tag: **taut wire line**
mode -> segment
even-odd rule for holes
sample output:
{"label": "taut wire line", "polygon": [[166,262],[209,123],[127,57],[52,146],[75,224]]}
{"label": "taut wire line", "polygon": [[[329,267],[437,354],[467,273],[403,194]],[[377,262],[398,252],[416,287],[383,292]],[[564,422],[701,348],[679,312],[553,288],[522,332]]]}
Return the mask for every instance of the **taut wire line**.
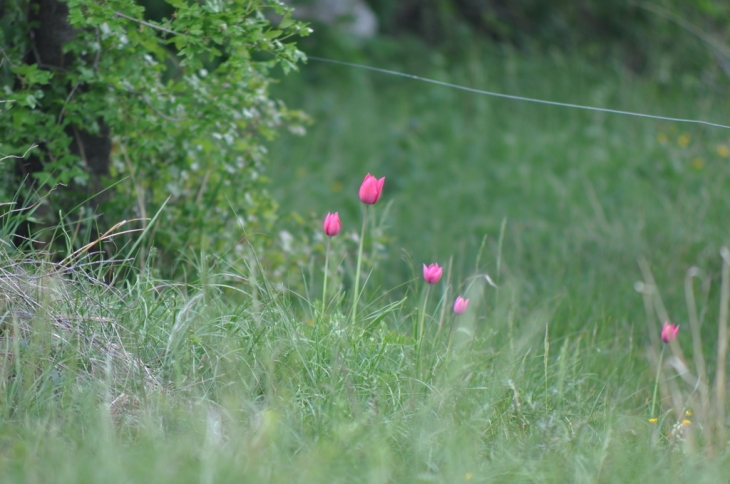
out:
{"label": "taut wire line", "polygon": [[464,91],[484,95],[501,98],[569,108],[616,114],[674,122],[696,124],[725,129],[730,129],[730,126],[710,122],[701,120],[677,118],[627,111],[552,101],[507,94],[477,89],[409,74],[365,65],[318,57],[312,56],[306,56],[310,60],[357,68],[420,81]]}

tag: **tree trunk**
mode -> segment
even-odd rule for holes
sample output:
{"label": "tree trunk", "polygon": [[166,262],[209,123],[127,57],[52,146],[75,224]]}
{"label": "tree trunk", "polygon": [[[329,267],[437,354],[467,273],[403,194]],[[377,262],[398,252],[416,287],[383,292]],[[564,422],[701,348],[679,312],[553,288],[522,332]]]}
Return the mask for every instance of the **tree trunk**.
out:
{"label": "tree trunk", "polygon": [[[37,64],[40,69],[56,71],[60,74],[72,63],[74,57],[69,53],[63,54],[63,46],[74,38],[77,32],[68,22],[68,4],[57,0],[30,0],[28,20],[36,26],[28,32],[31,42],[31,47],[24,61],[29,64]],[[89,175],[87,190],[89,196],[98,194],[103,188],[103,178],[109,174],[111,146],[110,129],[100,117],[97,121],[99,128],[99,133],[91,133],[82,126],[68,126],[65,131],[72,141],[69,147],[70,152],[83,160]],[[31,153],[27,159],[19,159],[16,171],[20,179],[24,179],[32,189],[36,186],[33,174],[42,171],[44,167],[42,143],[37,154]],[[35,215],[45,226],[54,223],[52,219],[59,210],[68,207],[52,207],[47,201],[36,210]],[[109,198],[105,195],[92,198],[91,203],[94,208]],[[30,237],[30,227],[24,227],[18,235]],[[79,93],[88,88],[84,84],[74,88]],[[75,86],[67,85],[69,95]],[[58,109],[60,114],[61,107],[54,107],[50,109]]]}
{"label": "tree trunk", "polygon": [[[28,64],[36,63],[42,69],[62,71],[73,61],[71,54],[63,54],[63,46],[75,37],[76,32],[68,22],[68,4],[57,0],[31,0],[29,12],[29,22],[37,22],[37,27],[29,32],[32,48],[25,59]],[[80,157],[84,161],[90,176],[89,195],[95,195],[102,187],[102,177],[109,175],[111,146],[110,129],[100,117],[97,121],[99,128],[99,134],[92,134],[81,126],[69,126],[66,131],[73,141],[70,146],[71,153]],[[30,157],[21,169],[23,176],[42,170],[43,166],[41,159]],[[82,93],[87,87],[83,85],[78,85],[75,90]],[[70,85],[67,87],[69,94],[74,87]],[[102,201],[97,199],[95,206]]]}

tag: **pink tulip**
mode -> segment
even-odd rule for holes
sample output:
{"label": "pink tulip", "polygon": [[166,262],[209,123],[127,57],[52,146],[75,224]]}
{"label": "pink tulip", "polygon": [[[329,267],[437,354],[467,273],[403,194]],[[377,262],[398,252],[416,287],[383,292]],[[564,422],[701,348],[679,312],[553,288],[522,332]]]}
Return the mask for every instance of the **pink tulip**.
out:
{"label": "pink tulip", "polygon": [[665,343],[669,343],[675,339],[677,335],[679,330],[679,326],[672,324],[668,322],[665,322],[662,329],[661,334],[661,338]]}
{"label": "pink tulip", "polygon": [[460,315],[464,313],[467,309],[468,307],[469,299],[465,299],[461,296],[458,296],[454,304],[454,312],[456,315]]}
{"label": "pink tulip", "polygon": [[359,190],[359,197],[362,202],[369,205],[375,204],[380,198],[385,179],[386,178],[377,179],[368,173],[363,181]]}
{"label": "pink tulip", "polygon": [[338,212],[333,213],[328,213],[324,221],[323,227],[326,234],[331,237],[336,235],[340,232],[341,228],[341,223],[339,217]]}
{"label": "pink tulip", "polygon": [[437,263],[433,263],[427,266],[423,263],[423,275],[426,282],[430,284],[435,284],[439,281],[442,276],[442,269]]}

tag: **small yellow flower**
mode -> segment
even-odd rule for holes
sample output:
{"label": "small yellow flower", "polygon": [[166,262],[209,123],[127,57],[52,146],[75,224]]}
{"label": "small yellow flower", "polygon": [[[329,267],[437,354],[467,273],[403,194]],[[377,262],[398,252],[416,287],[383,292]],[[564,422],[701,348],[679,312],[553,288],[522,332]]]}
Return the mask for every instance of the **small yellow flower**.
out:
{"label": "small yellow flower", "polygon": [[692,161],[692,166],[697,170],[701,170],[704,168],[705,164],[703,159],[699,157],[695,157]]}
{"label": "small yellow flower", "polygon": [[332,191],[336,193],[338,193],[342,191],[343,187],[343,183],[339,181],[334,181],[331,186]]}
{"label": "small yellow flower", "polygon": [[468,472],[467,472],[464,477],[466,481],[470,481],[473,477],[473,474]]}
{"label": "small yellow flower", "polygon": [[677,144],[682,148],[684,148],[689,145],[689,144],[691,140],[691,136],[687,133],[683,133],[683,134],[679,136],[677,140]]}
{"label": "small yellow flower", "polygon": [[658,418],[651,418],[647,421],[649,421],[649,423],[656,424],[658,422]]}
{"label": "small yellow flower", "polygon": [[666,144],[668,142],[668,138],[666,134],[662,132],[658,133],[656,138],[658,143],[662,144]]}
{"label": "small yellow flower", "polygon": [[688,410],[690,409],[686,410],[685,414],[687,417],[691,417],[693,414],[692,410]]}
{"label": "small yellow flower", "polygon": [[730,148],[728,148],[728,146],[724,144],[721,144],[717,146],[717,151],[718,155],[724,158],[726,158],[730,156]]}
{"label": "small yellow flower", "polygon": [[685,420],[681,420],[683,421],[681,422],[683,426],[689,426],[691,423],[691,421],[687,419],[683,419]]}

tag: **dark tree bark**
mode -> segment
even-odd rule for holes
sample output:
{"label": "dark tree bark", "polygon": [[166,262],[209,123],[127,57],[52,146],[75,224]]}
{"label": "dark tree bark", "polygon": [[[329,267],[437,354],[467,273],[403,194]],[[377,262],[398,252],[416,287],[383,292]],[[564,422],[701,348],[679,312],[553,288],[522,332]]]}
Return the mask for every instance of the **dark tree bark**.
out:
{"label": "dark tree bark", "polygon": [[[75,37],[76,32],[68,22],[68,7],[66,3],[56,0],[31,0],[29,12],[29,21],[38,25],[29,32],[32,48],[25,59],[28,64],[36,64],[42,69],[62,71],[73,61],[71,54],[63,54],[63,46]],[[70,146],[70,152],[83,159],[91,178],[88,188],[96,193],[102,186],[102,177],[109,175],[111,144],[109,128],[100,117],[97,121],[100,133],[91,133],[82,126],[70,126],[66,131],[73,141]],[[38,157],[30,157],[20,168],[21,175],[30,175],[43,169],[43,164]],[[81,85],[74,88],[82,93],[87,86]],[[67,86],[69,93],[75,86]],[[101,202],[97,200],[96,205]]]}
{"label": "dark tree bark", "polygon": [[[68,22],[68,4],[57,0],[30,0],[27,20],[35,27],[28,32],[31,47],[24,61],[29,64],[37,64],[40,69],[63,72],[73,61],[72,54],[63,54],[63,46],[74,38],[77,32]],[[99,193],[103,188],[103,178],[109,174],[111,146],[110,129],[100,117],[97,121],[99,133],[91,133],[83,126],[67,126],[66,133],[72,140],[69,151],[83,160],[89,175],[89,182],[87,186],[89,196]],[[31,188],[35,187],[35,181],[32,175],[42,171],[44,167],[42,143],[39,155],[32,154],[26,159],[19,159],[16,172],[20,179],[25,181]],[[51,219],[60,207],[51,207],[47,204],[37,208],[36,215],[47,224],[52,223]],[[88,88],[84,85],[72,86],[68,84],[67,91],[70,95],[72,90],[80,93]],[[107,199],[106,195],[94,197],[91,201],[94,208]],[[30,235],[30,227],[25,226],[20,231],[21,239]]]}

